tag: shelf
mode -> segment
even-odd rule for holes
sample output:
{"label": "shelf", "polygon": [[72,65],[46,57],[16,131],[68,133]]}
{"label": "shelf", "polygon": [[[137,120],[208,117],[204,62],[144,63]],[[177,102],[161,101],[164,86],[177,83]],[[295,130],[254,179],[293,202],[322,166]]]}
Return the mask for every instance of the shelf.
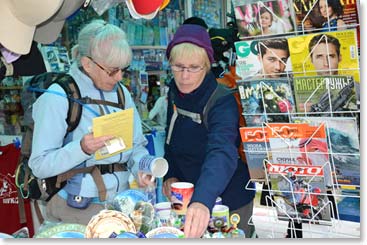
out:
{"label": "shelf", "polygon": [[161,75],[163,73],[168,72],[164,70],[151,71],[153,70],[150,71],[145,71],[149,74],[147,75]]}
{"label": "shelf", "polygon": [[0,90],[20,90],[24,87],[20,86],[10,86],[6,87],[4,86],[0,86]]}
{"label": "shelf", "polygon": [[155,46],[147,45],[143,45],[141,46],[132,46],[130,47],[134,50],[149,49],[162,49],[162,50],[166,49],[166,46]]}

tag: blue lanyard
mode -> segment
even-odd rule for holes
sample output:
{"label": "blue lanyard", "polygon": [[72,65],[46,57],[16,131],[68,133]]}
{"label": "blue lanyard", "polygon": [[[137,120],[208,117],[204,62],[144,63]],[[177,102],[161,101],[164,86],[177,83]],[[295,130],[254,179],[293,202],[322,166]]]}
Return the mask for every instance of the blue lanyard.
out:
{"label": "blue lanyard", "polygon": [[86,104],[85,104],[78,100],[68,96],[67,95],[57,91],[47,89],[43,89],[34,87],[28,87],[27,90],[37,92],[46,92],[51,93],[64,97],[73,101],[79,104],[91,112],[97,117],[101,116],[100,115],[99,113],[90,106]]}

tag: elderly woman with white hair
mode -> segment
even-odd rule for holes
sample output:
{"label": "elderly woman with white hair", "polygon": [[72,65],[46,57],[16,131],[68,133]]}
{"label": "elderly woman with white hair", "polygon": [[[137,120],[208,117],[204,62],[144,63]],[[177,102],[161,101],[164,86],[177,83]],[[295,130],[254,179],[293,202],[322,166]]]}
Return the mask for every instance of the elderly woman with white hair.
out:
{"label": "elderly woman with white hair", "polygon": [[[92,121],[96,116],[92,111],[100,112],[101,108],[104,115],[119,111],[122,109],[109,105],[87,104],[89,110],[83,108],[78,126],[72,132],[67,133],[68,125],[66,121],[69,103],[66,96],[60,96],[54,93],[43,93],[33,105],[34,131],[33,135],[32,152],[29,163],[34,175],[41,179],[59,175],[71,169],[93,166],[97,166],[101,173],[101,178],[105,186],[107,200],[119,193],[129,188],[129,177],[131,173],[136,177],[139,185],[143,187],[150,184],[151,176],[141,174],[138,170],[139,161],[149,154],[145,147],[147,141],[142,132],[141,120],[128,90],[120,82],[132,59],[132,50],[127,41],[125,32],[118,27],[100,20],[94,20],[81,30],[78,37],[77,56],[68,74],[76,81],[82,97],[88,96],[93,99],[118,103],[118,96],[116,91],[119,85],[124,93],[125,109],[132,108],[134,121],[133,130],[133,148],[124,152],[99,160],[95,160],[94,153],[105,145],[105,142],[113,138],[113,136],[107,136],[95,137],[90,131]],[[90,173],[75,174],[60,191],[49,200],[46,210],[47,220],[57,222],[87,224],[93,215],[104,209],[104,198],[100,198],[97,186]],[[65,92],[59,84],[52,84],[49,89],[65,95]],[[106,170],[105,166],[113,166],[113,167]]]}

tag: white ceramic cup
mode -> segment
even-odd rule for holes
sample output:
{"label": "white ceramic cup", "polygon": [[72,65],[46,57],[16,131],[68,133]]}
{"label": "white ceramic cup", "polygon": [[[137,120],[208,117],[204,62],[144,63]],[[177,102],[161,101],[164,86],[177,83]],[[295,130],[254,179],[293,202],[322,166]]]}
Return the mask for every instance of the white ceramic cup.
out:
{"label": "white ceramic cup", "polygon": [[171,202],[158,202],[160,203],[156,203],[154,206],[155,210],[157,213],[161,211],[165,211],[167,210],[171,211]]}
{"label": "white ceramic cup", "polygon": [[162,226],[170,226],[171,213],[172,209],[171,206],[171,202],[159,202],[161,203],[156,203],[154,206],[157,218],[160,220]]}

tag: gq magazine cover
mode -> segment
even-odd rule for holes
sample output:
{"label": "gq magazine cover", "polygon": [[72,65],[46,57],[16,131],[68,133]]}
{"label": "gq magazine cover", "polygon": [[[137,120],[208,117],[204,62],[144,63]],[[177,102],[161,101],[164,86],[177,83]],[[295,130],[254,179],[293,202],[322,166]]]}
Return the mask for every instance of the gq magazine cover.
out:
{"label": "gq magazine cover", "polygon": [[360,82],[359,73],[359,64],[358,47],[355,28],[350,30],[315,33],[304,35],[289,37],[288,41],[292,66],[292,70],[295,77],[300,76],[327,75],[348,75],[353,76],[355,82]]}
{"label": "gq magazine cover", "polygon": [[292,71],[291,63],[289,57],[289,50],[287,37],[274,37],[270,38],[259,38],[255,40],[246,40],[235,42],[235,46],[237,58],[236,63],[236,73],[244,80],[253,80],[261,78],[285,78],[290,79],[290,75]]}

